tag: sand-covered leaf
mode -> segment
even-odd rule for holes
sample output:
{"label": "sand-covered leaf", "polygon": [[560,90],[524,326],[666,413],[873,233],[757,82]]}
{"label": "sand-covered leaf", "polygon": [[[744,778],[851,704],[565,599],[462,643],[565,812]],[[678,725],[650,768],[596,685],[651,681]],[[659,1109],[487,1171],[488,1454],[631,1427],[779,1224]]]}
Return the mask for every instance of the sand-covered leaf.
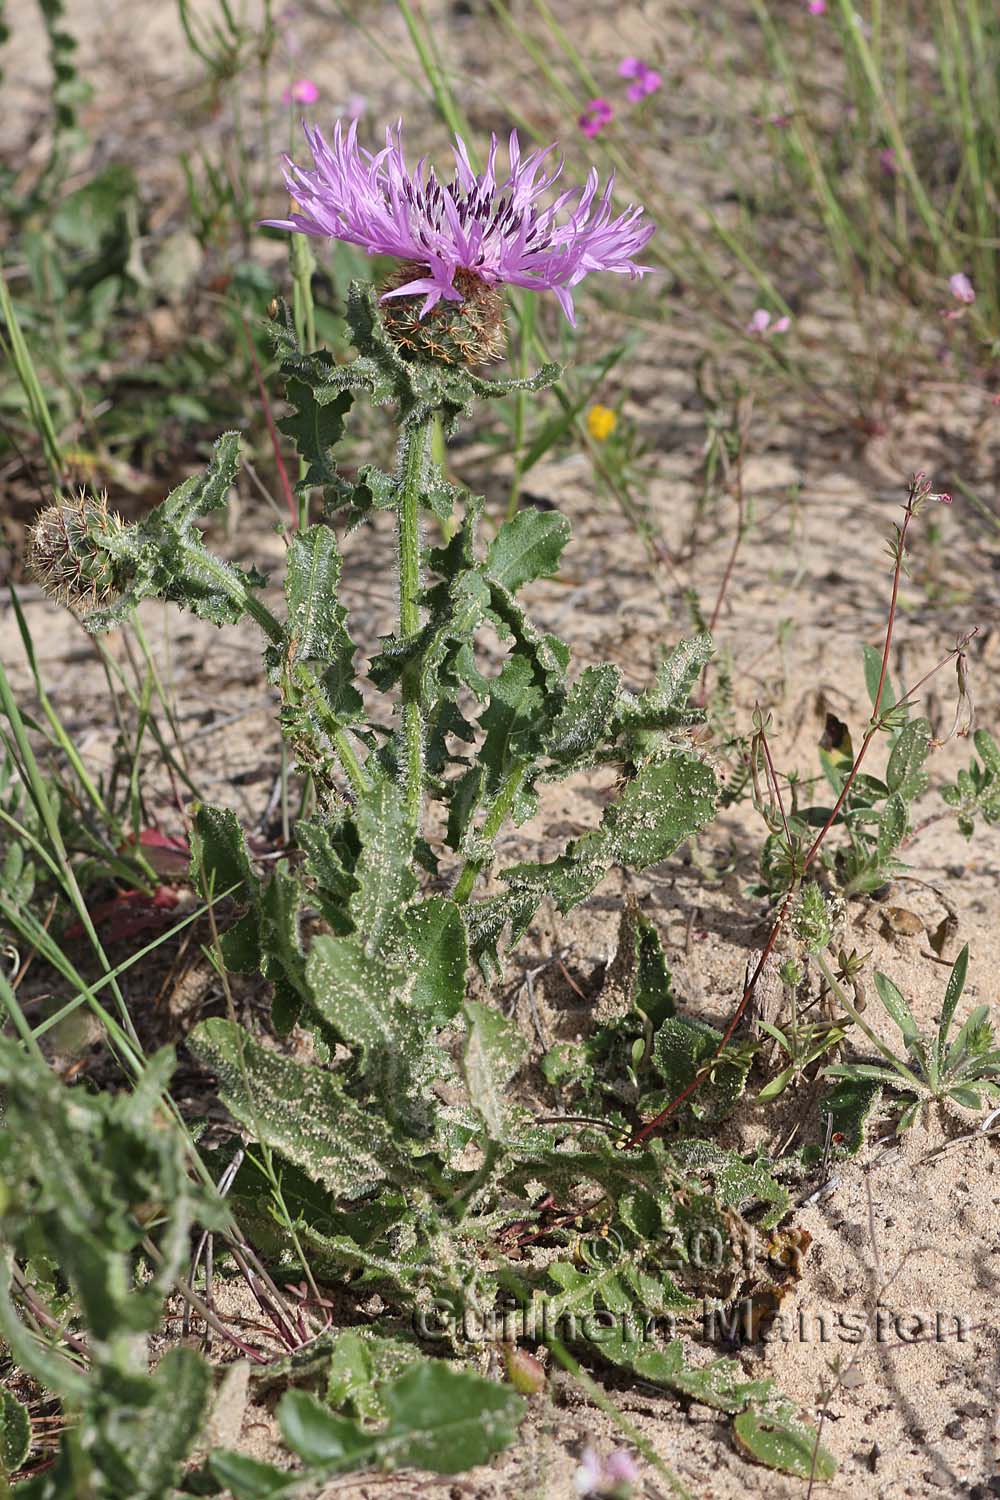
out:
{"label": "sand-covered leaf", "polygon": [[220,1097],[236,1121],[256,1139],[278,1151],[339,1197],[355,1198],[385,1179],[387,1164],[397,1164],[397,1155],[387,1125],[374,1113],[363,1109],[347,1095],[337,1076],[316,1066],[306,1066],[261,1045],[243,1029],[224,1019],[214,1018],[198,1025],[188,1040],[193,1055],[217,1074]]}
{"label": "sand-covered leaf", "polygon": [[31,1448],[31,1424],[28,1409],[8,1390],[0,1387],[0,1474],[10,1474],[22,1465]]}
{"label": "sand-covered leaf", "polygon": [[736,1416],[733,1425],[734,1436],[741,1449],[758,1463],[803,1479],[826,1483],[832,1479],[836,1471],[836,1460],[820,1443],[815,1430],[799,1420],[793,1408],[786,1404],[776,1407],[751,1407]]}
{"label": "sand-covered leaf", "polygon": [[463,1069],[472,1105],[481,1116],[492,1139],[497,1140],[502,1136],[506,1117],[510,1109],[509,1081],[522,1063],[528,1050],[526,1041],[514,1023],[508,1020],[498,1011],[476,1001],[466,1001],[465,1012],[467,1027],[463,1059]]}

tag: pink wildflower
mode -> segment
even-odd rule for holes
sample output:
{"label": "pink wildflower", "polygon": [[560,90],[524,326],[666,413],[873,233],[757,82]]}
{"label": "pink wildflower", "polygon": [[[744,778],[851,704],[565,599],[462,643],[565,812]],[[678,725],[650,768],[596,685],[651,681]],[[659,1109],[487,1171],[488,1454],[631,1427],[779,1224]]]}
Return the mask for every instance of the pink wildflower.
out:
{"label": "pink wildflower", "polygon": [[662,85],[662,78],[659,72],[651,68],[642,60],[636,57],[626,57],[620,64],[618,70],[620,77],[633,79],[626,92],[630,101],[637,102],[657,91]]}
{"label": "pink wildflower", "polygon": [[954,298],[958,301],[965,304],[971,304],[975,301],[976,293],[968,276],[961,271],[952,275],[949,279],[949,288]]}
{"label": "pink wildflower", "polygon": [[948,492],[933,492],[931,486],[932,482],[925,471],[918,471],[911,476],[909,487],[909,497],[910,503],[915,513],[926,500],[950,506],[953,502],[953,496]]}
{"label": "pink wildflower", "polygon": [[629,1452],[622,1448],[616,1448],[604,1462],[604,1472],[608,1479],[621,1483],[633,1483],[639,1478],[638,1469]]}
{"label": "pink wildflower", "polygon": [[614,114],[613,108],[606,99],[599,97],[589,101],[584,110],[578,118],[578,125],[581,131],[590,139],[594,139],[613,118]]}
{"label": "pink wildflower", "polygon": [[635,260],[654,232],[641,207],[632,206],[614,217],[611,202],[613,176],[599,195],[597,169],[591,169],[585,186],[567,187],[552,200],[550,191],[562,171],[562,163],[547,172],[544,165],[553,148],[535,150],[523,157],[516,130],[508,141],[509,169],[505,177],[497,173],[498,142],[494,135],[483,172],[474,173],[461,138],[454,143],[455,174],[449,185],[439,179],[424,157],[411,172],[405,163],[400,126],[386,132],[386,146],[375,155],[357,144],[357,120],[347,127],[338,119],[329,144],[318,129],[303,125],[315,167],[307,170],[285,157],[285,183],[296,207],[288,218],[263,222],[285,230],[336,239],[416,265],[418,274],[383,297],[426,296],[420,315],[425,316],[442,298],[453,303],[465,300],[455,281],[459,271],[490,286],[511,284],[538,291],[552,289],[569,321],[574,322],[572,289],[590,272],[603,270],[640,277],[651,269]]}
{"label": "pink wildflower", "polygon": [[885,147],[879,153],[879,161],[882,171],[888,175],[895,175],[898,171],[898,162],[893,148]]}
{"label": "pink wildflower", "polygon": [[574,1491],[584,1500],[602,1500],[606,1497],[627,1497],[631,1492],[631,1486],[638,1478],[638,1470],[630,1454],[624,1449],[615,1449],[606,1458],[602,1458],[589,1446],[582,1451],[580,1464],[573,1478]]}
{"label": "pink wildflower", "polygon": [[782,334],[788,331],[791,319],[786,315],[779,318],[772,324],[772,315],[767,309],[759,308],[754,311],[747,327],[748,332],[764,336],[770,334]]}
{"label": "pink wildflower", "polygon": [[294,103],[296,104],[309,105],[315,103],[319,97],[319,90],[316,84],[308,79],[301,79],[294,82],[290,88],[286,88],[282,95],[282,102],[287,105]]}
{"label": "pink wildflower", "polygon": [[807,9],[810,15],[818,16],[826,13],[826,0],[808,0]]}

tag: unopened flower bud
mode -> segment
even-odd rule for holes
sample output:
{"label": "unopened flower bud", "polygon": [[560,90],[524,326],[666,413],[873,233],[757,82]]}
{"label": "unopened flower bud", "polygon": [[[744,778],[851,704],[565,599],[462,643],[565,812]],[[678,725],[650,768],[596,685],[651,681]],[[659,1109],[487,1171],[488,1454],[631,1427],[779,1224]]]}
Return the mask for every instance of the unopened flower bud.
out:
{"label": "unopened flower bud", "polygon": [[27,567],[49,596],[74,608],[91,609],[108,603],[121,591],[120,567],[107,548],[107,540],[125,530],[122,519],[108,508],[106,493],[94,495],[81,490],[74,496],[60,500],[39,512],[29,533],[26,557]]}
{"label": "unopened flower bud", "polygon": [[544,1388],[546,1381],[545,1371],[537,1358],[526,1351],[512,1344],[505,1344],[504,1349],[504,1357],[507,1376],[510,1383],[517,1392],[525,1396],[536,1394]]}

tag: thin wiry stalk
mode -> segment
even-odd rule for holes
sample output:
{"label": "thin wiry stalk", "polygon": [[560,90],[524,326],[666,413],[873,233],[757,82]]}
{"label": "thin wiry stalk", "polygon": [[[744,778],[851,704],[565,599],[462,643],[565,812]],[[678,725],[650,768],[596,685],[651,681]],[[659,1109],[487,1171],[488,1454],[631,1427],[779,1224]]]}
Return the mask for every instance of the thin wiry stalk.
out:
{"label": "thin wiry stalk", "polygon": [[[916,513],[919,475],[911,483],[902,521],[894,546],[894,564],[890,602],[884,640],[880,676],[869,726],[836,802],[791,879],[774,922],[738,1004],[721,1038],[712,1061],[723,1054],[744,1014],[791,910],[802,879],[818,855],[827,835],[837,819],[875,736],[884,726],[880,711],[888,673],[888,666],[898,605],[899,586],[905,559],[905,539],[910,524]],[[659,1131],[680,1106],[699,1088],[710,1070],[710,1064],[655,1116],[636,1130],[628,1140],[626,1149],[635,1149]],[[913,697],[926,681],[963,650],[966,637],[898,700],[901,705]]]}

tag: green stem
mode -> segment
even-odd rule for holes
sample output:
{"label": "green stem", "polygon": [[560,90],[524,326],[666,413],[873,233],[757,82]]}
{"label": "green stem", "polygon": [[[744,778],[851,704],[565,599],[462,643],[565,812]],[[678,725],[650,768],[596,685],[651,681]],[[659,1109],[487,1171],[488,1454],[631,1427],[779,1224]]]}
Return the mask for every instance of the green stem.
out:
{"label": "green stem", "polygon": [[[514,469],[508,502],[507,521],[513,520],[519,508],[526,425],[527,391],[519,390],[514,395]],[[520,299],[519,356],[518,373],[521,378],[526,377],[529,371],[532,344],[534,335],[534,299],[532,293]]]}
{"label": "green stem", "polygon": [[[405,437],[401,483],[398,500],[399,574],[399,612],[400,634],[403,639],[415,636],[420,630],[421,557],[419,515],[429,440],[433,418],[426,418],[410,428]],[[424,748],[424,733],[419,674],[406,671],[402,681],[406,800],[410,822],[419,832],[422,804]]]}
{"label": "green stem", "polygon": [[9,360],[25,395],[32,421],[39,438],[52,481],[58,484],[63,476],[65,464],[52,418],[31,353],[19,325],[3,272],[0,269],[0,316],[3,326],[0,330],[0,350]]}
{"label": "green stem", "polygon": [[[294,234],[291,238],[291,264],[293,280],[293,314],[297,337],[300,347],[307,353],[313,353],[317,346],[314,302],[312,292],[312,275],[316,268],[316,261],[306,235]],[[298,526],[301,531],[309,525],[309,501],[308,492],[299,496],[299,509]],[[305,460],[300,456],[299,463],[299,477],[304,479],[307,466]]]}
{"label": "green stem", "polygon": [[554,1359],[579,1385],[589,1398],[617,1427],[666,1481],[672,1493],[682,1500],[692,1500],[691,1492],[664,1462],[643,1435],[624,1415],[597,1384],[584,1370],[557,1336],[549,1335],[544,1341]]}
{"label": "green stem", "polygon": [[[368,789],[367,777],[346,735],[330,712],[321,686],[310,668],[300,662],[292,667],[292,679],[311,700],[318,717],[356,794],[361,797]],[[276,617],[251,590],[245,588],[221,562],[207,553],[199,553],[199,562],[256,623],[275,644],[285,646],[285,630]]]}
{"label": "green stem", "polygon": [[408,0],[397,0],[398,6],[425,75],[431,88],[439,114],[452,131],[467,141],[471,140],[472,133],[465,123],[457,104],[446,74],[434,52],[427,36],[418,23],[416,15]]}
{"label": "green stem", "polygon": [[919,1097],[925,1091],[923,1081],[907,1067],[877,1035],[847,998],[844,988],[839,982],[823,954],[817,954],[815,960],[826,982],[837,998],[838,1003],[883,1057],[900,1076],[912,1086]]}
{"label": "green stem", "polygon": [[[518,765],[511,770],[504,782],[483,825],[480,837],[490,843],[496,837],[512,806],[523,783],[525,767]],[[465,903],[471,894],[476,880],[484,865],[484,858],[466,860],[452,895],[453,901],[460,905]]]}

